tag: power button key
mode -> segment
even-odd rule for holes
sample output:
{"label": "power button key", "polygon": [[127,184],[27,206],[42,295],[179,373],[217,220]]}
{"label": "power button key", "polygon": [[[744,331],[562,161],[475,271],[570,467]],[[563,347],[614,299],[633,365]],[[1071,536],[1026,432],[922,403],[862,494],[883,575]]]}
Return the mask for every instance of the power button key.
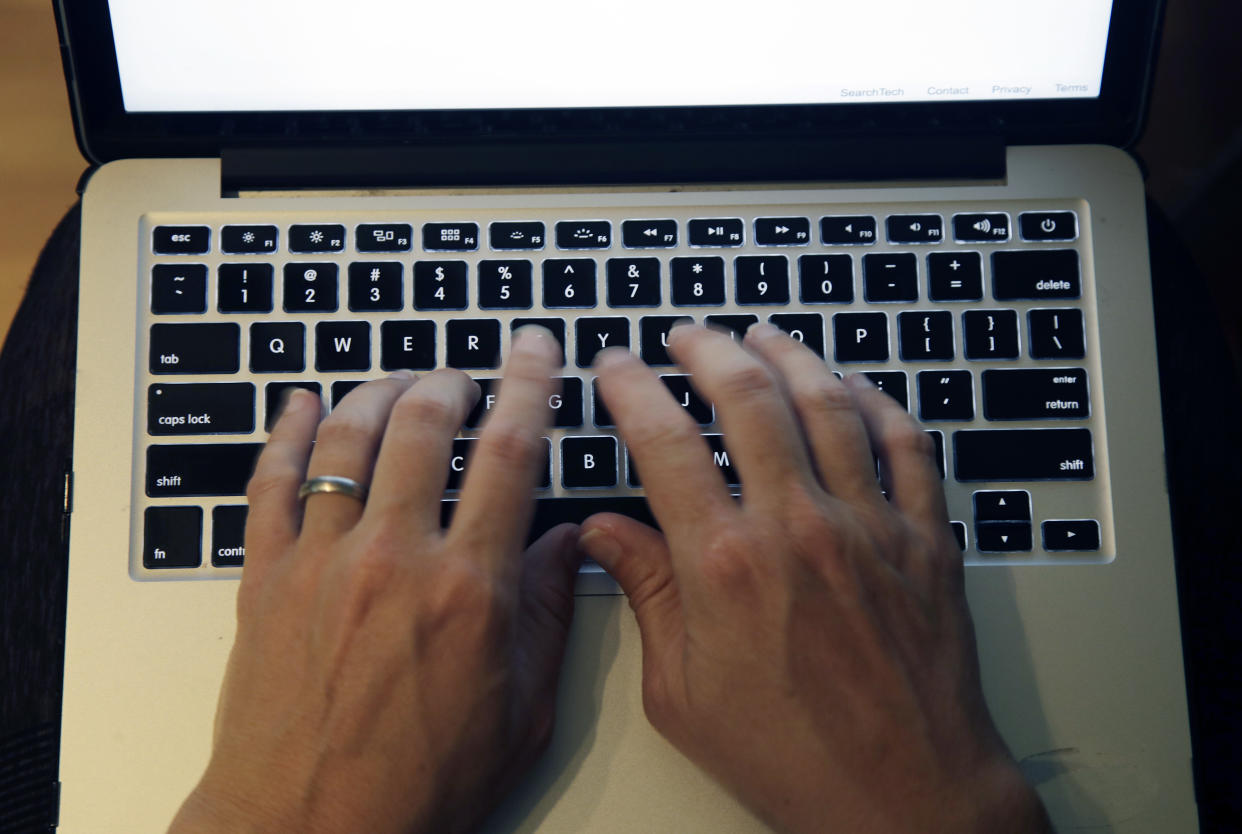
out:
{"label": "power button key", "polygon": [[1019,215],[1019,228],[1022,239],[1026,241],[1070,241],[1078,238],[1078,227],[1076,214],[1070,210],[1061,212],[1027,212]]}

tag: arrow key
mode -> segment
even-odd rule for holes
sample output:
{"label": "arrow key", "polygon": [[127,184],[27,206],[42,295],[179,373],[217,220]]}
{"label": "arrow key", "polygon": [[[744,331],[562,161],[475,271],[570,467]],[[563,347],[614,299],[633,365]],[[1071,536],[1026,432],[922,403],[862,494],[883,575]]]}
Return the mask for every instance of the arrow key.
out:
{"label": "arrow key", "polygon": [[659,220],[627,220],[622,223],[622,241],[625,248],[671,248],[676,247],[678,240],[678,232],[677,221],[670,219]]}
{"label": "arrow key", "polygon": [[1100,547],[1100,532],[1099,523],[1092,519],[1081,519],[1079,520],[1064,520],[1046,521],[1041,524],[1045,551],[1098,551]]}
{"label": "arrow key", "polygon": [[1032,526],[1030,522],[1005,521],[1005,522],[976,522],[976,547],[982,553],[998,553],[1031,551],[1032,547]]}
{"label": "arrow key", "polygon": [[1004,491],[977,491],[972,495],[976,522],[1009,521],[1032,521],[1030,492],[1023,490],[1008,490]]}

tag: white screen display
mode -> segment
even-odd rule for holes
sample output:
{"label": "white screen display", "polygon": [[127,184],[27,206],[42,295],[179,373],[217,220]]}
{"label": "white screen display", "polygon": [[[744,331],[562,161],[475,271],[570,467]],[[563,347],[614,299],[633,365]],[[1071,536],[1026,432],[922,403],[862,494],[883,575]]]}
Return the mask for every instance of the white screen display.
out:
{"label": "white screen display", "polygon": [[713,0],[624,0],[604,4],[587,0],[477,0],[465,3],[386,0],[109,0],[125,108],[132,111],[385,110],[723,105],[1081,98],[1099,95],[1112,0],[1044,0],[1037,4],[984,0]]}

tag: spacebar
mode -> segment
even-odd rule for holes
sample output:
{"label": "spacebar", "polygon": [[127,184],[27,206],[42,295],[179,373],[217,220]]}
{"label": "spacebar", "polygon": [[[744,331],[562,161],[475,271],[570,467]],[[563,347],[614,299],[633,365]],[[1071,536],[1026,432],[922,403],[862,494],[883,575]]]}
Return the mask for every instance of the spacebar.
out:
{"label": "spacebar", "polygon": [[[645,499],[641,497],[604,497],[564,498],[541,498],[536,500],[535,512],[528,541],[532,542],[557,525],[568,522],[578,524],[595,513],[610,512],[624,515],[654,527],[658,527]],[[447,527],[458,501],[443,501],[442,506],[442,523]]]}

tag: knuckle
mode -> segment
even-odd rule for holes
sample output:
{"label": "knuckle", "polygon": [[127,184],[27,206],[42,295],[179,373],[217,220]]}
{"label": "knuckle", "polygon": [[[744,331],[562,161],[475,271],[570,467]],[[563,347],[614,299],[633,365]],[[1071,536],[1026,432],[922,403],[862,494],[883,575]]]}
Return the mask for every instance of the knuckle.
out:
{"label": "knuckle", "polygon": [[525,467],[545,452],[545,445],[541,435],[529,426],[519,422],[503,418],[493,419],[485,428],[480,436],[478,454],[496,460],[502,465]]}
{"label": "knuckle", "polygon": [[771,397],[776,388],[775,380],[765,367],[754,361],[739,362],[723,374],[719,385],[721,397],[726,399],[743,401]]}
{"label": "knuckle", "polygon": [[750,536],[735,529],[719,531],[709,539],[702,550],[700,569],[701,577],[706,584],[723,592],[734,593],[752,590],[760,586],[765,573],[758,543],[752,542]]}
{"label": "knuckle", "polygon": [[800,379],[795,382],[791,393],[795,403],[799,408],[813,415],[832,418],[839,415],[856,413],[856,406],[852,395],[842,384],[831,378]]}
{"label": "knuckle", "polygon": [[881,445],[891,453],[920,455],[929,459],[933,457],[935,449],[934,443],[928,434],[908,416],[898,415],[899,419],[889,420],[881,431]]}
{"label": "knuckle", "polygon": [[678,408],[677,413],[668,420],[646,418],[625,430],[630,447],[672,449],[693,449],[692,443],[699,442],[699,432],[682,409]]}
{"label": "knuckle", "polygon": [[346,448],[352,448],[369,444],[373,438],[374,430],[360,417],[349,415],[343,412],[334,412],[320,424],[317,435],[317,440],[322,443],[334,446],[339,445]]}
{"label": "knuckle", "polygon": [[266,501],[270,497],[284,497],[283,493],[291,495],[302,481],[302,472],[292,465],[278,465],[276,466],[265,466],[256,471],[247,484],[246,493],[248,503],[252,505]]}
{"label": "knuckle", "polygon": [[402,423],[439,428],[456,430],[460,410],[444,399],[412,388],[412,392],[402,396],[393,407],[393,419]]}

